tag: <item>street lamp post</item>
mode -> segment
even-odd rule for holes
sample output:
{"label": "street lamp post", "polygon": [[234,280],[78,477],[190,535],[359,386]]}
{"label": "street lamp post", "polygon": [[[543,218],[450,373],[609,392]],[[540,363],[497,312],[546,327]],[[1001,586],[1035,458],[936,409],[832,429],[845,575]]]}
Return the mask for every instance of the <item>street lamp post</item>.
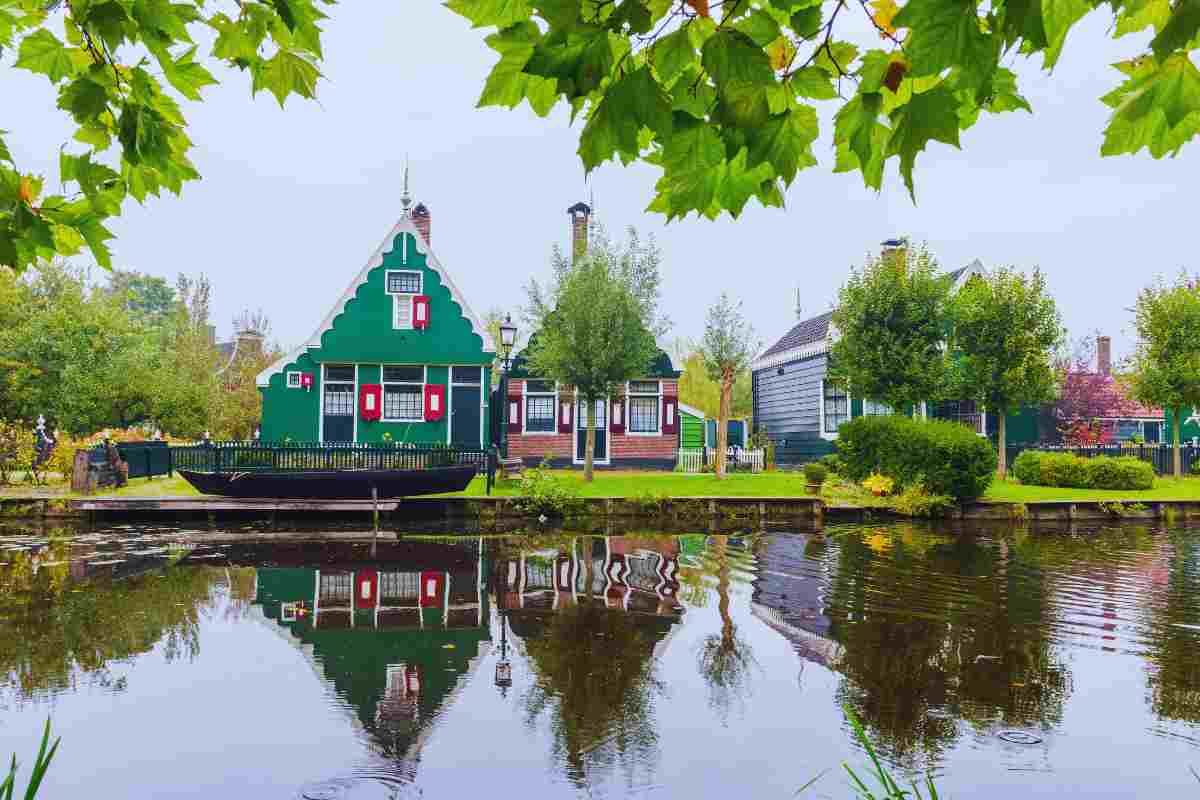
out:
{"label": "street lamp post", "polygon": [[516,325],[512,322],[510,314],[506,314],[504,320],[499,327],[502,371],[499,384],[499,399],[503,412],[500,418],[500,429],[498,433],[501,457],[507,457],[508,401],[507,389],[508,375],[512,363],[511,354],[516,341],[517,331]]}

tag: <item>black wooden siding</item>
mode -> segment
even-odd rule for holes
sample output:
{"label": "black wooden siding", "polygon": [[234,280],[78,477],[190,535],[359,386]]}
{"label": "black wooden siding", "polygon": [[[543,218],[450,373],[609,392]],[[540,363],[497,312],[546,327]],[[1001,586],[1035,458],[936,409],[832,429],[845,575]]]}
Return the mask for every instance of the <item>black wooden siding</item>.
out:
{"label": "black wooden siding", "polygon": [[834,450],[832,443],[820,438],[820,396],[827,365],[827,354],[819,354],[811,357],[755,371],[753,375],[753,418],[756,431],[765,431],[768,438],[775,446],[775,458],[777,464],[797,464],[811,461]]}

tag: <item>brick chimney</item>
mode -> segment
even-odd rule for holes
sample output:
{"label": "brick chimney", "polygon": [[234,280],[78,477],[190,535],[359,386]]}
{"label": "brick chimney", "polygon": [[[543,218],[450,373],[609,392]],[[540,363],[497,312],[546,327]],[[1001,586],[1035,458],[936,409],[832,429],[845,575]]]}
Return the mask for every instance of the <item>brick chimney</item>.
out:
{"label": "brick chimney", "polygon": [[1097,369],[1099,374],[1107,376],[1111,374],[1111,339],[1109,336],[1101,335],[1096,337],[1097,365]]}
{"label": "brick chimney", "polygon": [[592,208],[583,202],[579,202],[567,209],[567,213],[570,215],[572,224],[572,261],[577,260],[587,253],[590,217]]}
{"label": "brick chimney", "polygon": [[907,237],[899,237],[890,239],[881,242],[881,257],[886,260],[896,259],[903,263],[909,243]]}
{"label": "brick chimney", "polygon": [[431,245],[431,216],[428,207],[423,203],[418,203],[412,213],[413,222],[425,241],[426,245]]}

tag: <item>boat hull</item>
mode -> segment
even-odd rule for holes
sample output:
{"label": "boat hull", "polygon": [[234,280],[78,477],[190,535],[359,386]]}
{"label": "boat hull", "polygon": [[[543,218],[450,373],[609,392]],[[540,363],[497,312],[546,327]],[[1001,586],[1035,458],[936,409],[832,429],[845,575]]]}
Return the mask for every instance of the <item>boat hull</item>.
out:
{"label": "boat hull", "polygon": [[415,470],[361,470],[282,472],[251,472],[213,473],[178,469],[180,475],[203,494],[240,498],[270,498],[348,500],[372,500],[372,488],[376,489],[378,500],[463,491],[477,473],[475,466],[453,466]]}

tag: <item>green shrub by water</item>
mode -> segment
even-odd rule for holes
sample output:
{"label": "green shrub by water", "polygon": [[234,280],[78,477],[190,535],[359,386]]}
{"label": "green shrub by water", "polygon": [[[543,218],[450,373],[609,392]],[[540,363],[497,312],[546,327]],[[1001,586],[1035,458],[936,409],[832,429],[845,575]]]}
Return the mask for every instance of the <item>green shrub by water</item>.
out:
{"label": "green shrub by water", "polygon": [[804,465],[803,470],[807,483],[811,485],[820,485],[824,483],[828,474],[828,470],[823,464],[814,462]]}
{"label": "green shrub by water", "polygon": [[997,456],[989,441],[958,422],[916,420],[904,415],[858,417],[839,427],[838,448],[845,476],[859,482],[876,472],[894,478],[897,490],[920,484],[928,494],[948,496],[959,502],[977,499],[985,493],[995,473]]}
{"label": "green shrub by water", "polygon": [[1114,457],[1102,456],[1087,458],[1064,452],[1047,452],[1028,450],[1021,453],[1013,463],[1012,472],[1022,484],[1067,488],[1081,488],[1127,490],[1146,490],[1153,487],[1154,473],[1151,464],[1131,456]]}

